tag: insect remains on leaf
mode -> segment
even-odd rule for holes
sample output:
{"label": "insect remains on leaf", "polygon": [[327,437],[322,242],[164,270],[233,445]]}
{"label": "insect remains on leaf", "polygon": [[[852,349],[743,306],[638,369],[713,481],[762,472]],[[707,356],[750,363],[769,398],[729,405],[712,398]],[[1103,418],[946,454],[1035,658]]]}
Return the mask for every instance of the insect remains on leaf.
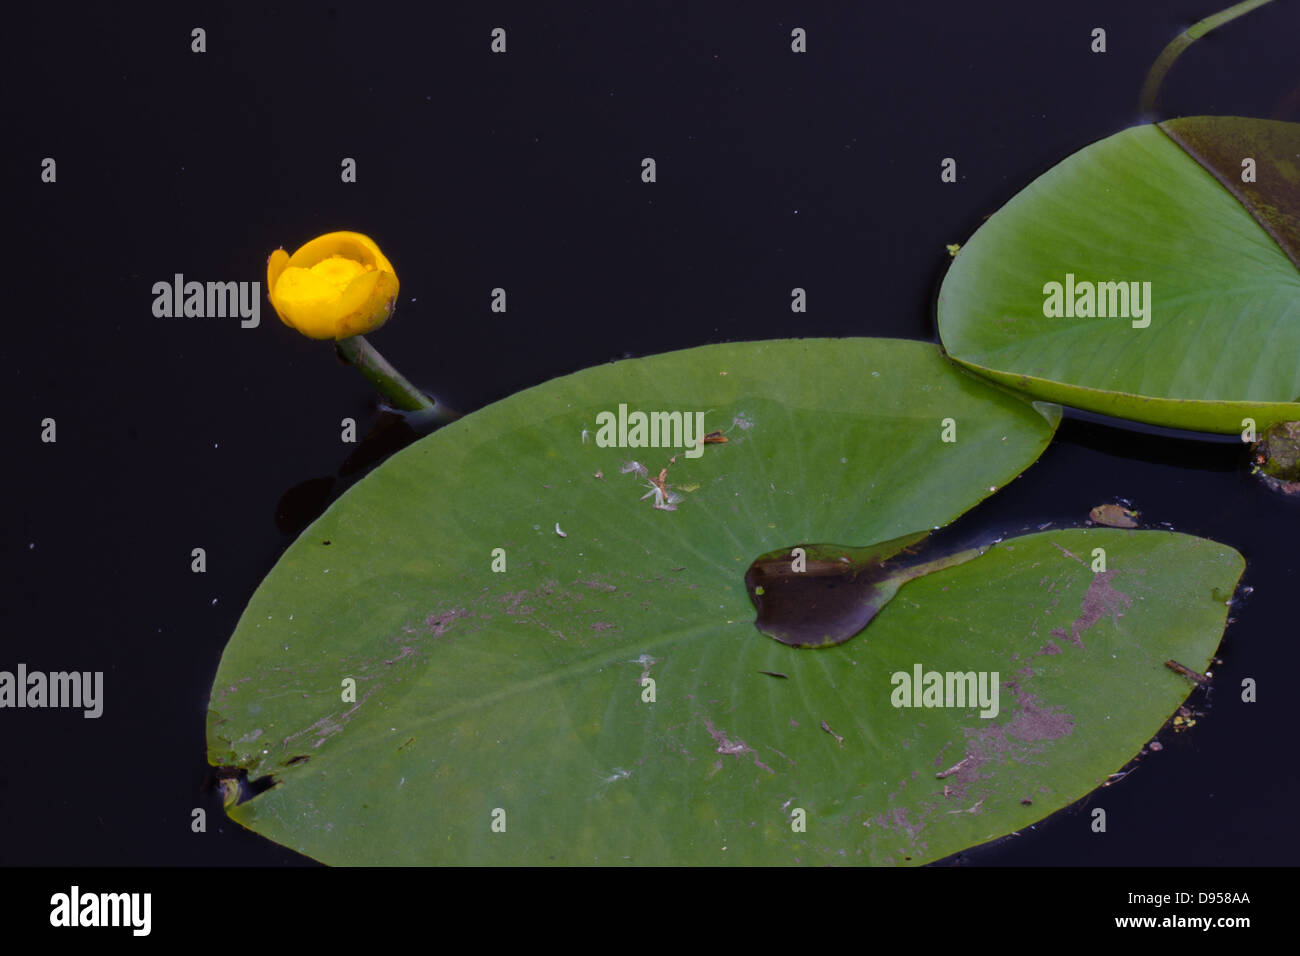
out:
{"label": "insect remains on leaf", "polygon": [[682,496],[669,490],[666,481],[667,468],[661,470],[658,476],[649,480],[645,485],[651,490],[639,500],[645,500],[653,495],[655,500],[653,507],[658,510],[675,511],[678,503],[682,500]]}

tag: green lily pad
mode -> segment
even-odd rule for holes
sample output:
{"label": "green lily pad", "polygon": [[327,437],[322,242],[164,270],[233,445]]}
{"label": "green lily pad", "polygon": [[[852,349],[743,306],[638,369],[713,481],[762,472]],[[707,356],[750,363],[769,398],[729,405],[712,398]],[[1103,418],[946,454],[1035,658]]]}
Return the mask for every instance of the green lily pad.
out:
{"label": "green lily pad", "polygon": [[[950,356],[982,374],[1043,399],[1141,422],[1220,433],[1242,432],[1244,418],[1253,418],[1258,429],[1300,417],[1300,124],[1233,117],[1192,117],[1127,129],[1085,148],[1043,174],[996,213],[962,247],[943,282],[938,305],[939,334]],[[1242,180],[1251,159],[1254,182]]]}
{"label": "green lily pad", "polygon": [[[524,392],[469,416],[396,455],[341,498],[292,545],[253,596],[223,657],[210,699],[209,761],[276,784],[229,811],[237,822],[326,863],[639,863],[924,862],[1017,828],[1081,796],[1135,753],[1189,690],[1162,662],[1169,656],[1201,671],[1217,645],[1227,609],[1210,595],[1230,592],[1242,565],[1234,551],[1213,543],[1163,532],[1063,531],[1003,542],[978,558],[906,583],[863,633],[833,648],[790,648],[758,631],[743,576],[755,557],[796,541],[881,541],[949,522],[1028,466],[1051,438],[1057,416],[958,369],[926,343],[866,339],[785,341],[712,346],[590,369]],[[941,671],[999,672],[1000,713],[981,719],[976,708],[894,708],[890,675],[920,665]],[[602,447],[598,415],[628,409],[702,411],[714,438],[692,459],[682,449]],[[1092,573],[1095,546],[1106,547],[1111,571]]]}

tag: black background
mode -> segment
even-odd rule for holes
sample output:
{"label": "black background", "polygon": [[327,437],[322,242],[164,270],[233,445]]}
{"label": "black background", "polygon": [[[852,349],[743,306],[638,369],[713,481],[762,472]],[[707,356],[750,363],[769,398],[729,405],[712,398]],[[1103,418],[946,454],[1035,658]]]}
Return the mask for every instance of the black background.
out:
{"label": "black background", "polygon": [[[372,341],[410,377],[457,408],[471,410],[537,383],[605,361],[722,341],[798,336],[874,335],[934,339],[933,301],[947,252],[1036,175],[1086,144],[1142,120],[1136,102],[1147,68],[1176,32],[1225,5],[1224,0],[948,3],[761,3],[212,4],[27,8],[6,28],[3,171],[7,261],[1,407],[7,427],[0,666],[105,671],[105,716],[93,722],[72,711],[0,711],[0,865],[273,865],[311,862],[228,822],[209,783],[203,720],[215,666],[249,596],[299,529],[409,433],[392,425],[358,448],[339,443],[340,418],[383,424],[373,391],[330,350],[283,326],[263,297],[261,327],[241,330],[238,319],[154,318],[152,283],[172,279],[262,281],[269,252],[339,228],[374,236],[402,279],[398,313]],[[1089,831],[1091,798],[1015,838],[961,855],[967,864],[1289,865],[1298,851],[1291,684],[1300,662],[1292,608],[1300,505],[1266,491],[1247,475],[1239,444],[1127,430],[1076,415],[1026,475],[963,520],[1013,531],[1049,520],[1077,524],[1094,504],[1126,497],[1153,523],[1227,542],[1245,554],[1253,593],[1234,609],[1214,690],[1195,698],[1206,715],[1104,796],[1109,832]],[[1165,82],[1160,115],[1216,113],[1300,120],[1299,9],[1281,0],[1192,45]],[[1242,677],[1259,680],[1259,703],[1238,702]],[[789,289],[808,289],[809,313],[790,313]],[[509,313],[489,312],[489,291],[508,289]],[[959,183],[940,183],[939,161],[957,158]],[[508,30],[508,54],[489,53],[494,26]],[[658,183],[640,182],[641,157],[657,158]],[[808,54],[789,52],[794,26],[808,30]],[[207,549],[208,573],[190,573],[191,548]],[[358,183],[340,182],[342,157],[357,159]],[[40,442],[42,418],[57,419],[58,443]],[[57,159],[57,184],[39,181],[45,156]],[[1095,26],[1107,29],[1107,53],[1089,52]],[[193,808],[207,809],[208,832],[190,832]],[[207,53],[190,52],[193,27],[207,30]]]}

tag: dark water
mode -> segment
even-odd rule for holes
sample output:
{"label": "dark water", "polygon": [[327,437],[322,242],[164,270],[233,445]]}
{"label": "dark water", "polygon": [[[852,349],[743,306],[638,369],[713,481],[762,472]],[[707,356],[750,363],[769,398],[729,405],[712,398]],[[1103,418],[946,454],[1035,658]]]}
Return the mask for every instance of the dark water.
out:
{"label": "dark water", "polygon": [[[214,668],[250,594],[300,528],[362,473],[412,436],[395,426],[360,448],[339,443],[339,420],[352,415],[364,431],[380,417],[364,380],[263,310],[261,327],[244,331],[234,319],[155,319],[151,284],[182,272],[188,280],[261,280],[268,251],[340,227],[370,233],[391,256],[403,283],[397,316],[373,341],[411,377],[457,408],[470,410],[552,377],[613,359],[724,341],[794,336],[934,337],[933,302],[950,242],[960,242],[1032,177],[1085,144],[1137,122],[1137,97],[1148,66],[1175,32],[1224,3],[1095,1],[1076,11],[1019,0],[994,4],[810,5],[765,3],[565,5],[428,5],[423,13],[367,5],[172,9],[149,18],[124,8],[24,11],[11,32],[3,150],[10,266],[2,405],[9,430],[0,663],[105,671],[106,714],[95,722],[70,712],[0,713],[0,864],[284,864],[303,858],[224,821],[205,763],[204,712]],[[1263,490],[1243,472],[1240,446],[1136,432],[1071,418],[1041,461],[963,521],[1012,533],[1047,522],[1079,523],[1093,505],[1125,497],[1152,523],[1227,542],[1246,555],[1252,595],[1234,610],[1215,684],[1196,698],[1206,715],[1118,785],[1023,835],[963,856],[970,863],[1258,864],[1292,862],[1299,849],[1289,683],[1300,662],[1292,611],[1300,506]],[[1280,2],[1193,46],[1166,82],[1165,113],[1230,113],[1300,120],[1296,5]],[[1090,833],[1087,807],[1102,802],[1111,823],[1106,836]],[[1259,680],[1259,703],[1239,704],[1234,690],[1246,676]],[[493,25],[508,28],[509,55],[486,54]],[[959,183],[942,185],[937,170],[943,156],[958,159]],[[808,29],[809,54],[787,52],[791,27]],[[808,314],[789,312],[789,288],[808,288]],[[509,289],[509,313],[488,312],[490,289]],[[644,155],[660,164],[653,189],[638,182]],[[209,53],[189,53],[191,27],[205,26]],[[1092,27],[1108,29],[1108,53],[1088,52]],[[58,184],[39,183],[42,157],[57,158]],[[209,833],[189,832],[193,807],[208,809]],[[339,183],[341,158],[357,159],[358,183]],[[58,444],[39,442],[42,418],[57,419]],[[193,547],[207,549],[207,574],[189,572]]]}

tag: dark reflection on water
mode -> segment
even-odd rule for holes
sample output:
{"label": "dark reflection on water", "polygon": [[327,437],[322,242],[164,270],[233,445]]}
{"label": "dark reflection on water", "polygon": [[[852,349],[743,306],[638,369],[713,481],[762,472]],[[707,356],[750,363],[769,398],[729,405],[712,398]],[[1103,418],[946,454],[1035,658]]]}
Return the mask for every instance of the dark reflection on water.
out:
{"label": "dark reflection on water", "polygon": [[365,475],[396,453],[437,430],[437,426],[421,419],[419,415],[385,408],[376,414],[367,432],[357,442],[355,448],[342,462],[336,475],[312,478],[296,483],[281,495],[275,511],[275,525],[283,534],[296,536],[324,512],[328,506]]}

